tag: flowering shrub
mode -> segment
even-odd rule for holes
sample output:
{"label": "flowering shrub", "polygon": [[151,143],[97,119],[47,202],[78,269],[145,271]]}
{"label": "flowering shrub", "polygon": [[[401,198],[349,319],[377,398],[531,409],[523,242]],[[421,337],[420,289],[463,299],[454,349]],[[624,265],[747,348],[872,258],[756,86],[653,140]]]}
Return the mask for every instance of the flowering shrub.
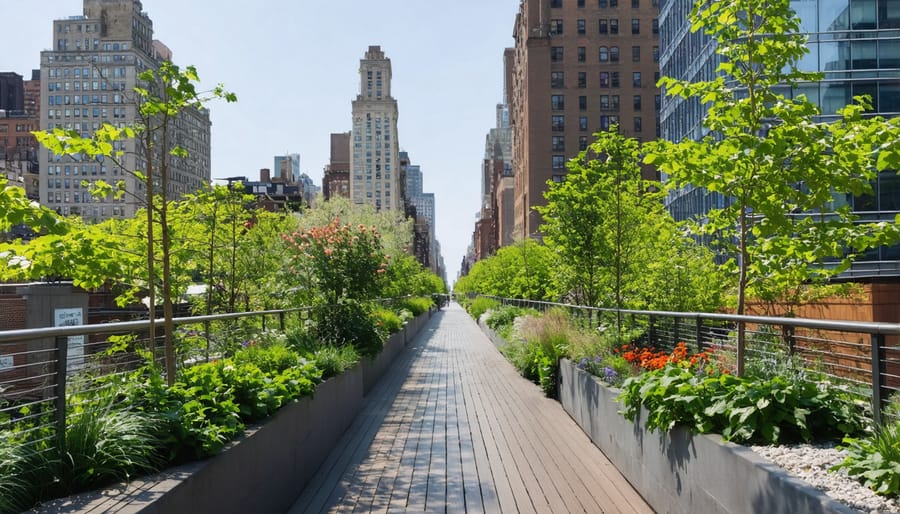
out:
{"label": "flowering shrub", "polygon": [[342,298],[349,298],[360,301],[374,298],[380,294],[381,278],[386,271],[389,257],[383,253],[381,234],[373,227],[343,225],[336,217],[329,225],[281,235],[295,253],[292,257],[291,273],[311,278],[313,286],[323,295],[326,303],[334,305]]}

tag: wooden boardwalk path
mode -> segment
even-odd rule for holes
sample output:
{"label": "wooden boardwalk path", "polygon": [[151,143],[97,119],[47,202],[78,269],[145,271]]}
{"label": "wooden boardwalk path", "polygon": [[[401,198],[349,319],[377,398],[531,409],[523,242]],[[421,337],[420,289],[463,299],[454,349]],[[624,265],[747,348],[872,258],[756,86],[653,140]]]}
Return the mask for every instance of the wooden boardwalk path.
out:
{"label": "wooden boardwalk path", "polygon": [[544,397],[539,388],[521,378],[464,311],[454,303],[436,315],[398,359],[382,381],[372,390],[361,412],[289,512],[293,513],[344,512],[629,513],[653,512],[644,501],[556,402]]}

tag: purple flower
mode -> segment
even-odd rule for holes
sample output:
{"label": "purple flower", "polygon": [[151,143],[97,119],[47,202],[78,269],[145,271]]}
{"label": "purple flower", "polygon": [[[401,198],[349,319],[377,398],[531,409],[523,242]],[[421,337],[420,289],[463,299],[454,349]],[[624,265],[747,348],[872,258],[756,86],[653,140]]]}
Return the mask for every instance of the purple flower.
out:
{"label": "purple flower", "polygon": [[594,357],[593,362],[595,365],[599,365],[602,361],[602,356],[598,355]]}
{"label": "purple flower", "polygon": [[578,368],[580,369],[584,369],[587,367],[589,360],[585,357],[581,359],[577,365]]}
{"label": "purple flower", "polygon": [[605,374],[604,378],[606,381],[611,383],[618,379],[618,375],[616,371],[611,368],[612,367],[606,366],[604,372]]}

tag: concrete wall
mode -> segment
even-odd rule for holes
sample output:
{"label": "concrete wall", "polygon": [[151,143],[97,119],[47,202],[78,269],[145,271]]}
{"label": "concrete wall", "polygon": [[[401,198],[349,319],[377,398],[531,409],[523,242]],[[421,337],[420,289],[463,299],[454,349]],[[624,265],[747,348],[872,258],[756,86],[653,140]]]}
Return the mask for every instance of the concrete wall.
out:
{"label": "concrete wall", "polygon": [[622,406],[615,402],[618,391],[605,385],[567,360],[562,360],[560,367],[560,400],[564,408],[651,506],[659,513],[796,513],[815,514],[855,512],[786,472],[746,447],[722,441],[718,435],[694,435],[680,426],[665,434],[646,430],[640,421],[630,422],[618,413]]}

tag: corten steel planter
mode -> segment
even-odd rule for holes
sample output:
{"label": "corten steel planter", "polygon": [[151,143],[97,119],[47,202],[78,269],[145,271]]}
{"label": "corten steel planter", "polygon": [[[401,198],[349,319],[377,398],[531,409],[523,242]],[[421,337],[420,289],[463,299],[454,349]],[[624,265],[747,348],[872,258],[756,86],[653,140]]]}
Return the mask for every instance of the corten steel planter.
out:
{"label": "corten steel planter", "polygon": [[564,408],[627,479],[656,511],[662,513],[797,513],[815,514],[836,513],[848,514],[856,512],[806,483],[794,477],[747,447],[723,441],[719,435],[692,434],[687,428],[678,427],[666,433],[652,432],[644,428],[641,419],[646,419],[647,411],[642,409],[641,418],[632,423],[618,413],[623,407],[615,401],[619,391],[602,383],[599,379],[578,368],[569,359],[560,361],[560,400]]}

